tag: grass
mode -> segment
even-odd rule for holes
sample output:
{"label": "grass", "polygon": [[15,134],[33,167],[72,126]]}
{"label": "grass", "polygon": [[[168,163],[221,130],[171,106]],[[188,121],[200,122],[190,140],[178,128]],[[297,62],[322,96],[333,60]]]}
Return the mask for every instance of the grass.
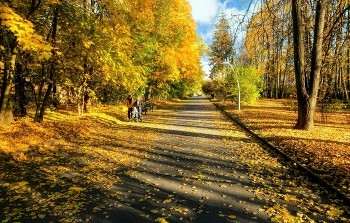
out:
{"label": "grass", "polygon": [[78,214],[84,211],[94,213],[101,218],[107,218],[102,210],[108,209],[110,204],[102,202],[99,197],[108,199],[118,195],[112,189],[116,184],[121,183],[118,175],[125,168],[129,168],[137,165],[138,161],[146,156],[146,151],[150,150],[155,137],[153,131],[143,131],[141,135],[138,126],[124,121],[126,117],[126,112],[122,105],[96,108],[90,113],[78,117],[75,112],[67,111],[61,111],[47,112],[43,123],[34,123],[30,117],[20,119],[10,126],[0,128],[0,195],[0,222],[18,222],[25,216],[26,221],[35,222],[41,221],[52,222],[81,222],[82,218],[85,222],[89,222],[89,216],[83,217]]}
{"label": "grass", "polygon": [[321,112],[317,112],[315,118],[315,128],[310,131],[297,130],[293,129],[297,119],[297,112],[289,104],[286,100],[277,100],[261,99],[254,105],[249,105],[242,106],[241,112],[236,111],[235,105],[228,103],[224,104],[227,110],[238,118],[256,133],[284,151],[296,161],[309,167],[322,177],[345,193],[350,197],[350,115],[349,111],[340,110],[334,111],[330,111],[326,114],[322,114]]}

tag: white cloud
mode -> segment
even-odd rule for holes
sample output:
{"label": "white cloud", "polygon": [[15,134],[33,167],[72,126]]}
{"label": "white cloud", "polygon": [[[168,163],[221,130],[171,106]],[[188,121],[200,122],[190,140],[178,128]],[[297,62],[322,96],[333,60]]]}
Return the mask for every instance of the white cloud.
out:
{"label": "white cloud", "polygon": [[192,13],[193,17],[197,23],[202,23],[206,24],[211,22],[212,18],[216,16],[219,10],[220,6],[220,2],[217,0],[189,0],[190,5],[191,3],[192,9]]}
{"label": "white cloud", "polygon": [[[201,37],[207,44],[211,44],[213,35],[215,28],[215,24],[221,13],[225,14],[231,25],[231,31],[236,32],[237,26],[240,22],[246,12],[246,9],[240,10],[234,7],[228,7],[229,3],[234,0],[217,0],[188,0],[192,7],[192,14],[194,19],[197,23],[199,32]],[[237,38],[235,47],[238,48],[243,42],[245,32],[240,27],[237,31]],[[204,57],[203,56],[202,61],[202,67],[204,72],[209,75],[211,69],[208,63],[208,58]],[[252,12],[257,7],[251,7],[247,16],[245,20],[250,17]]]}

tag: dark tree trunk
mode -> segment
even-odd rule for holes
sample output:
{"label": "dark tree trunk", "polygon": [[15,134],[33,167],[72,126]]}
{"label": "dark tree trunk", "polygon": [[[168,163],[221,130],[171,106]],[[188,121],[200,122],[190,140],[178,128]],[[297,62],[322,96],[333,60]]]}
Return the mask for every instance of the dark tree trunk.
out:
{"label": "dark tree trunk", "polygon": [[15,87],[17,106],[19,110],[18,112],[20,113],[21,117],[23,117],[27,115],[26,106],[27,106],[27,102],[25,92],[25,83],[26,83],[23,72],[22,64],[18,63],[16,63],[16,70]]}
{"label": "dark tree trunk", "polygon": [[301,10],[301,0],[293,0],[292,3],[293,28],[294,50],[294,56],[295,72],[298,106],[298,119],[295,128],[298,129],[308,130],[314,128],[314,114],[316,106],[322,63],[323,34],[325,21],[325,0],[321,0],[317,1],[314,34],[314,39],[312,49],[312,54],[310,68],[311,66],[310,75],[310,80],[307,82],[306,75],[305,56],[303,24]]}
{"label": "dark tree trunk", "polygon": [[85,91],[84,96],[84,108],[83,106],[84,112],[89,112],[89,109],[88,109],[90,102],[90,97],[88,91]]}
{"label": "dark tree trunk", "polygon": [[[9,57],[5,59],[5,64],[4,75],[2,85],[0,100],[0,123],[5,125],[10,124],[13,120],[12,110],[11,106],[10,101],[11,90],[13,86],[15,74],[15,67],[17,56],[17,42],[16,38],[9,35],[10,42],[9,47],[11,53]],[[31,0],[31,5],[26,19],[29,19],[32,14],[37,10],[41,3],[41,0]],[[11,1],[9,1],[10,6],[11,8]]]}
{"label": "dark tree trunk", "polygon": [[58,95],[57,90],[57,84],[53,84],[52,93],[52,105],[56,108],[58,107],[59,103]]}
{"label": "dark tree trunk", "polygon": [[[42,122],[44,117],[45,111],[48,104],[52,88],[53,88],[54,82],[54,76],[56,67],[56,63],[55,59],[57,59],[54,57],[55,53],[53,51],[53,57],[51,61],[50,68],[49,83],[44,97],[40,105],[40,101],[39,100],[40,107],[37,107],[37,111],[36,115],[34,119],[35,122]],[[58,19],[58,6],[56,6],[54,10],[54,16],[52,22],[52,45],[55,46],[56,40],[57,31]]]}

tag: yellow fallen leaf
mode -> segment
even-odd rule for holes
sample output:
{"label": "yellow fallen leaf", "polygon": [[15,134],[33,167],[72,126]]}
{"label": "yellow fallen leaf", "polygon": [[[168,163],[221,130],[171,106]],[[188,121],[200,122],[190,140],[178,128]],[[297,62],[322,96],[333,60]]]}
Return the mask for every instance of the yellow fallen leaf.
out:
{"label": "yellow fallen leaf", "polygon": [[74,187],[70,187],[69,190],[70,191],[79,193],[80,192],[84,190],[83,188],[79,187],[78,187],[72,186]]}
{"label": "yellow fallen leaf", "polygon": [[169,199],[167,199],[163,201],[163,204],[169,203],[173,200]]}
{"label": "yellow fallen leaf", "polygon": [[168,220],[167,222],[165,218],[158,218],[154,221],[156,222],[163,223],[168,223]]}
{"label": "yellow fallen leaf", "polygon": [[37,216],[41,219],[43,219],[47,216],[44,214],[40,214]]}
{"label": "yellow fallen leaf", "polygon": [[148,218],[150,216],[148,215],[147,215],[143,213],[144,214],[139,215],[144,218]]}
{"label": "yellow fallen leaf", "polygon": [[238,218],[234,215],[229,215],[228,218],[231,219],[235,219]]}

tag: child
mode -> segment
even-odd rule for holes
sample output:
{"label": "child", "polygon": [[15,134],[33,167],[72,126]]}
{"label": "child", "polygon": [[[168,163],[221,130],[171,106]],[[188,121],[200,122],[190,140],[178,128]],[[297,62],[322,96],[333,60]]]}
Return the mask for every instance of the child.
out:
{"label": "child", "polygon": [[136,107],[138,115],[138,121],[142,121],[142,116],[141,118],[142,114],[142,104],[143,104],[140,96],[138,96],[136,101],[134,102],[134,106]]}
{"label": "child", "polygon": [[134,121],[138,121],[138,118],[139,114],[138,110],[136,106],[135,105],[132,109],[132,118]]}

